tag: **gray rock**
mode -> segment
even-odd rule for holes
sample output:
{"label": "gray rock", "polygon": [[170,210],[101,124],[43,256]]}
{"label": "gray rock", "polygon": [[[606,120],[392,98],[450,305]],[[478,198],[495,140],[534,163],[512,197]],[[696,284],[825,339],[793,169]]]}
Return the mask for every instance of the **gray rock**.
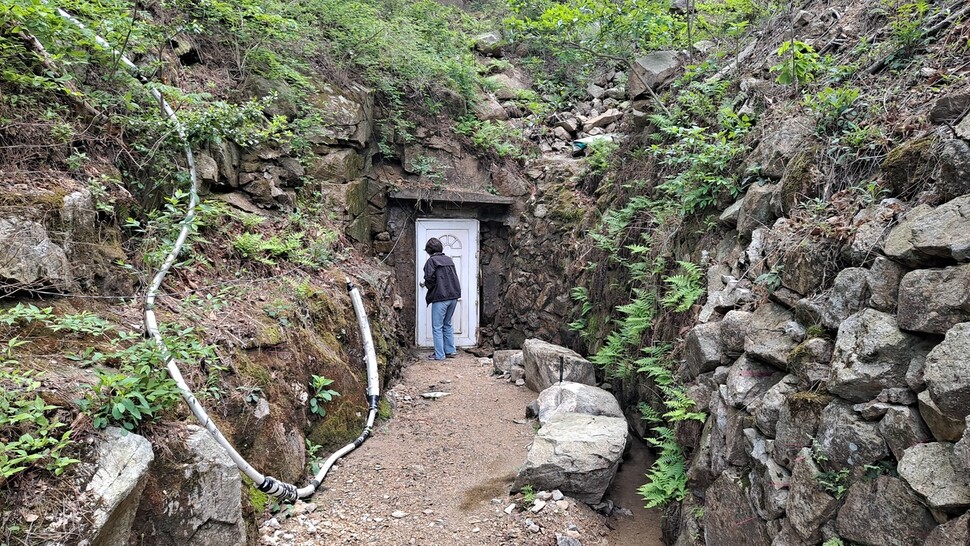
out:
{"label": "gray rock", "polygon": [[826,460],[821,463],[826,470],[835,471],[874,463],[888,456],[889,451],[885,441],[879,433],[877,423],[865,421],[854,412],[849,404],[839,400],[834,400],[822,412],[819,424],[816,445],[817,451],[824,455]]}
{"label": "gray rock", "polygon": [[788,358],[793,349],[804,339],[805,333],[804,328],[795,321],[791,313],[779,305],[772,303],[768,303],[761,306],[751,315],[744,342],[744,350],[750,356],[784,370],[787,369]]}
{"label": "gray rock", "polygon": [[970,512],[937,527],[928,535],[925,544],[928,546],[967,546],[970,542]]}
{"label": "gray rock", "polygon": [[773,457],[778,463],[788,468],[792,468],[796,458],[804,447],[811,446],[816,435],[823,409],[831,402],[832,397],[812,392],[801,392],[786,397],[785,402],[780,411],[776,431]]}
{"label": "gray rock", "polygon": [[932,515],[903,481],[889,476],[879,476],[873,481],[859,480],[850,487],[843,506],[839,511],[837,518],[837,528],[841,537],[855,542],[878,546],[922,546],[924,540],[936,524]]}
{"label": "gray rock", "polygon": [[686,355],[686,363],[689,380],[694,378],[703,373],[712,371],[722,364],[726,358],[721,341],[721,322],[697,324],[687,335],[685,351]]}
{"label": "gray rock", "polygon": [[900,476],[918,493],[925,498],[928,506],[932,509],[947,511],[963,510],[970,506],[970,490],[965,479],[959,476],[952,463],[953,444],[945,442],[935,442],[913,446],[905,450],[904,455],[897,467]]}
{"label": "gray rock", "polygon": [[938,182],[935,188],[942,200],[948,200],[970,193],[970,144],[960,139],[948,139],[943,142],[939,156],[939,169]]}
{"label": "gray rock", "polygon": [[196,172],[199,180],[204,183],[210,185],[217,184],[219,180],[219,169],[215,159],[206,152],[197,152],[194,156],[196,167]]}
{"label": "gray rock", "polygon": [[587,132],[594,128],[605,128],[617,121],[622,117],[622,112],[615,109],[610,109],[605,112],[596,116],[591,117],[585,120],[583,124],[583,130]]}
{"label": "gray rock", "polygon": [[88,516],[91,522],[91,545],[96,546],[111,546],[128,543],[131,529],[154,455],[150,442],[142,436],[113,427],[106,430],[103,441],[96,445],[95,473],[85,488],[95,500],[94,512]]}
{"label": "gray rock", "polygon": [[912,271],[904,276],[899,287],[898,316],[899,325],[901,329],[930,333],[942,334],[955,324],[970,320],[970,291],[966,290],[970,283],[970,264],[940,269],[927,269]]}
{"label": "gray rock", "polygon": [[814,133],[815,122],[807,118],[794,117],[784,121],[781,126],[775,128],[769,133],[764,135],[759,143],[746,160],[746,165],[750,168],[758,167],[763,176],[773,179],[780,179],[783,175],[789,161],[803,150]]}
{"label": "gray rock", "polygon": [[944,341],[935,347],[926,357],[924,369],[924,379],[932,400],[944,415],[950,419],[963,421],[970,413],[970,360],[966,359],[970,351],[970,323],[960,323],[947,331]]}
{"label": "gray rock", "polygon": [[519,93],[529,90],[529,84],[515,75],[510,75],[505,73],[501,73],[487,77],[486,81],[495,88],[494,94],[500,100],[509,100],[518,98]]}
{"label": "gray rock", "polygon": [[936,100],[930,110],[929,115],[929,121],[934,124],[951,123],[958,121],[965,115],[970,107],[970,95],[964,94],[954,94],[941,97]]}
{"label": "gray rock", "polygon": [[893,198],[887,198],[858,212],[852,220],[853,231],[850,244],[842,251],[848,261],[854,264],[868,264],[879,256],[879,251],[883,246],[898,213],[905,208],[900,200]]}
{"label": "gray rock", "polygon": [[591,385],[596,385],[594,365],[569,349],[537,339],[527,339],[523,345],[523,352],[526,376],[526,387],[538,393],[560,380],[560,358],[563,363],[562,377],[563,381],[569,381]]}
{"label": "gray rock", "polygon": [[759,228],[770,227],[782,213],[781,209],[773,204],[775,194],[780,190],[780,184],[751,184],[746,193],[737,219],[737,229],[741,238],[746,240],[750,238],[753,231]]}
{"label": "gray rock", "polygon": [[882,402],[876,401],[869,401],[871,402],[860,404],[856,404],[852,406],[853,411],[859,414],[864,419],[868,421],[880,420],[890,409],[896,406]]}
{"label": "gray rock", "polygon": [[313,145],[349,145],[359,149],[364,148],[370,140],[374,125],[374,101],[375,93],[370,89],[357,85],[343,85],[339,88],[327,83],[318,85],[319,92],[310,98],[312,105],[318,109],[325,123],[319,124],[307,138]]}
{"label": "gray rock", "polygon": [[767,441],[753,429],[745,429],[744,434],[750,446],[751,471],[749,475],[750,487],[748,494],[752,504],[761,519],[769,521],[782,517],[785,513],[788,498],[790,482],[790,475],[789,471],[777,464],[767,452]]}
{"label": "gray rock", "polygon": [[472,104],[473,111],[478,119],[485,121],[491,120],[496,121],[503,121],[509,119],[509,114],[499,101],[495,97],[485,94],[480,94]]}
{"label": "gray rock", "polygon": [[839,501],[821,489],[816,478],[822,472],[812,459],[811,448],[802,448],[795,459],[792,468],[791,484],[786,511],[787,519],[800,537],[813,543],[820,543],[822,524],[836,515],[836,511],[839,505]]}
{"label": "gray rock", "polygon": [[865,402],[875,398],[884,388],[907,387],[906,376],[912,360],[926,354],[928,347],[916,336],[902,332],[897,326],[894,316],[871,309],[866,309],[846,319],[839,328],[832,360],[832,375],[828,384],[828,391],[853,402]]}
{"label": "gray rock", "polygon": [[[736,307],[755,302],[755,298],[751,289],[745,285],[750,285],[749,281],[741,281],[727,274],[717,274],[718,279],[714,283],[711,278],[716,270],[713,266],[708,273],[709,278],[707,299],[698,317],[698,322],[705,323],[717,312],[726,312]],[[725,266],[721,266],[725,269],[730,270]]]}
{"label": "gray rock", "polygon": [[926,205],[921,205],[911,210],[890,233],[884,247],[886,255],[912,265],[932,263],[933,259],[953,260],[963,262],[970,260],[970,221],[967,217],[970,213],[970,196],[962,196],[953,199],[934,209]]}
{"label": "gray rock", "polygon": [[827,249],[819,242],[807,241],[788,250],[783,257],[783,265],[782,286],[804,296],[816,294],[822,289],[827,276],[831,273],[832,265]]}
{"label": "gray rock", "polygon": [[63,248],[52,242],[44,226],[36,222],[13,216],[0,217],[0,241],[4,241],[0,248],[0,285],[13,285],[18,287],[53,288],[59,290],[66,290],[73,284],[73,277],[70,264]]}
{"label": "gray rock", "polygon": [[888,388],[880,392],[876,399],[881,402],[892,404],[903,405],[909,406],[917,404],[917,398],[915,393],[911,390],[907,388]]}
{"label": "gray rock", "polygon": [[495,370],[499,373],[509,373],[512,367],[515,366],[524,367],[524,358],[523,351],[519,350],[496,350],[493,355],[493,365]]}
{"label": "gray rock", "polygon": [[752,404],[760,403],[761,397],[773,386],[783,378],[784,374],[777,369],[760,363],[750,358],[746,355],[742,355],[729,370],[726,386],[725,399],[728,404],[736,408],[743,408],[753,412]]}
{"label": "gray rock", "polygon": [[737,359],[744,352],[745,342],[747,335],[748,327],[752,320],[753,313],[745,311],[732,310],[728,312],[720,322],[721,326],[721,340],[724,352],[727,357],[731,359]]}
{"label": "gray rock", "polygon": [[627,426],[624,418],[585,415],[574,413],[562,413],[555,416],[538,431],[529,450],[525,464],[516,477],[513,488],[518,489],[530,484],[537,489],[546,490],[558,489],[565,494],[588,504],[599,503],[615,474],[627,442]]}
{"label": "gray rock", "polygon": [[544,425],[550,421],[552,417],[560,413],[579,413],[589,415],[597,415],[622,418],[624,415],[615,397],[610,393],[598,387],[572,382],[562,382],[549,387],[544,390],[539,394],[538,401],[539,406],[538,417],[540,424]]}
{"label": "gray rock", "polygon": [[758,429],[771,438],[775,437],[777,424],[782,409],[788,396],[798,391],[800,382],[799,378],[794,375],[787,375],[767,390],[754,414]]}
{"label": "gray rock", "polygon": [[725,472],[708,489],[706,497],[706,508],[704,514],[704,534],[705,544],[743,544],[747,546],[768,546],[770,541],[765,524],[757,515],[747,498],[738,476]]}
{"label": "gray rock", "polygon": [[916,409],[909,407],[896,406],[889,408],[879,424],[879,432],[885,440],[897,461],[901,459],[906,449],[916,445],[928,442],[933,439],[931,432]]}
{"label": "gray rock", "polygon": [[868,283],[870,290],[869,306],[877,310],[888,313],[895,313],[897,305],[899,284],[907,270],[902,266],[887,258],[880,256],[875,259],[870,267]]}
{"label": "gray rock", "polygon": [[636,99],[648,93],[648,89],[657,89],[671,80],[676,74],[680,67],[680,61],[676,52],[670,51],[655,51],[634,60],[627,84],[630,99]]}
{"label": "gray rock", "polygon": [[956,470],[967,479],[970,480],[970,416],[968,416],[965,423],[966,427],[960,440],[954,444],[953,455],[953,463]]}
{"label": "gray rock", "polygon": [[828,290],[821,306],[821,323],[830,330],[838,330],[841,324],[850,316],[864,309],[870,297],[868,282],[869,275],[868,271],[862,268],[846,268],[839,272],[831,289]]}
{"label": "gray rock", "polygon": [[744,199],[743,197],[726,208],[719,217],[719,222],[727,226],[732,227],[736,226],[738,222],[741,210],[743,206]]}
{"label": "gray rock", "polygon": [[785,519],[781,521],[781,527],[776,535],[772,538],[772,546],[814,546],[814,543],[807,541],[800,536],[794,528],[789,520]]}
{"label": "gray rock", "polygon": [[480,34],[474,37],[473,42],[475,49],[485,55],[494,56],[500,54],[503,45],[505,41],[502,31],[498,30],[495,30]]}
{"label": "gray rock", "polygon": [[509,371],[509,381],[518,384],[519,381],[522,381],[524,386],[525,374],[525,368],[520,366],[512,366]]}
{"label": "gray rock", "polygon": [[825,386],[831,375],[831,361],[835,343],[825,338],[813,337],[796,346],[789,356],[789,369],[801,380],[811,386]]}
{"label": "gray rock", "polygon": [[918,393],[918,399],[919,411],[921,416],[931,431],[933,436],[939,441],[952,442],[958,441],[962,436],[965,430],[965,422],[961,420],[949,417],[943,413],[933,400],[928,390]]}

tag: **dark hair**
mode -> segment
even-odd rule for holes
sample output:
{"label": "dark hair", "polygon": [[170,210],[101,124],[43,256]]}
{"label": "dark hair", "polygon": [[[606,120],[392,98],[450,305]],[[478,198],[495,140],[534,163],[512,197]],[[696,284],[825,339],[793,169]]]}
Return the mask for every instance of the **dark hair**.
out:
{"label": "dark hair", "polygon": [[439,239],[432,237],[427,242],[425,246],[425,251],[430,254],[434,254],[439,253],[443,251],[443,246]]}

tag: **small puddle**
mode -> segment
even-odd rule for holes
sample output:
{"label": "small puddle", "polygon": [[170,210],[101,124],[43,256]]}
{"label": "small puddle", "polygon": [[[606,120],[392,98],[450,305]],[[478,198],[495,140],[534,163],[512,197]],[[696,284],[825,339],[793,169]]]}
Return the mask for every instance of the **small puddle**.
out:
{"label": "small puddle", "polygon": [[658,509],[644,509],[645,502],[636,490],[646,482],[645,475],[653,463],[654,457],[644,442],[634,437],[627,457],[623,462],[606,497],[612,500],[616,506],[628,509],[633,513],[632,517],[628,516],[610,516],[609,525],[613,530],[608,537],[610,546],[663,546],[662,538],[662,512]]}

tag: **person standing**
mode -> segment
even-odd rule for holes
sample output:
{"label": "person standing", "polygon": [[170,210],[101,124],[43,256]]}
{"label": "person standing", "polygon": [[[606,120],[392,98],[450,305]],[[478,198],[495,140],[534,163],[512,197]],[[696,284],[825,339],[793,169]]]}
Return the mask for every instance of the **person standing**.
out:
{"label": "person standing", "polygon": [[432,334],[435,352],[427,357],[433,360],[443,360],[447,357],[456,356],[457,350],[455,345],[452,320],[461,291],[459,278],[453,260],[443,253],[443,246],[439,239],[430,237],[425,246],[425,252],[430,255],[423,268],[424,278],[422,285],[427,289],[426,302],[431,305]]}

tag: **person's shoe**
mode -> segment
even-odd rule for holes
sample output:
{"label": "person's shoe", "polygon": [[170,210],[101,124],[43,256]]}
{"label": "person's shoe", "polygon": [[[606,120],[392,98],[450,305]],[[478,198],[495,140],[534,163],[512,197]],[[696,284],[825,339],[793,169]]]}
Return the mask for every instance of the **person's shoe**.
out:
{"label": "person's shoe", "polygon": [[426,359],[431,360],[445,360],[442,358],[443,359],[439,359],[437,358],[435,353],[430,353],[426,358]]}
{"label": "person's shoe", "polygon": [[452,353],[446,354],[446,358],[453,358],[457,357],[458,352],[456,352]]}

